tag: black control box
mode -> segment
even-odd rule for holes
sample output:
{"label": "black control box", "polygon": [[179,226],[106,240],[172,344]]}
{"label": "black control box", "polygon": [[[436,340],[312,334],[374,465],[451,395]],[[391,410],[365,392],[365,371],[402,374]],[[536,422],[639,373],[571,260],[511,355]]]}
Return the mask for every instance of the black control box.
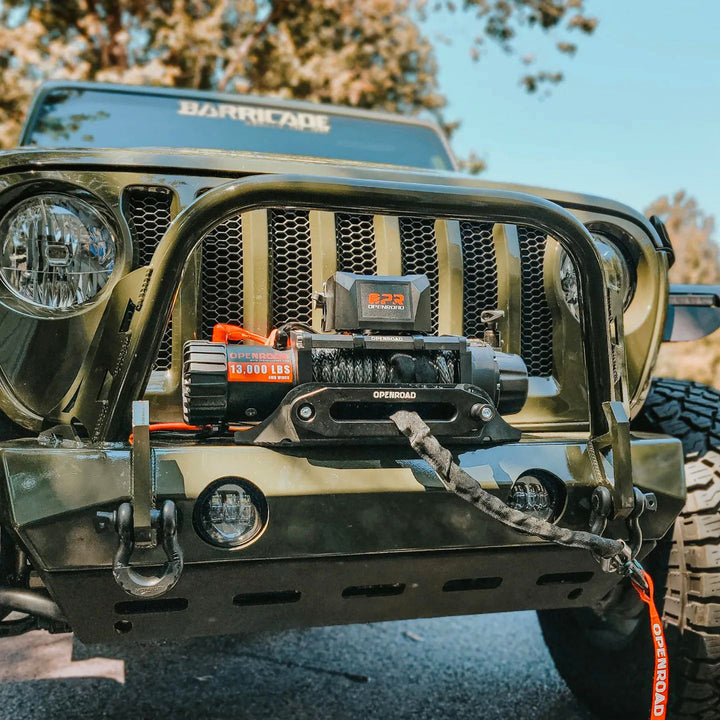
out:
{"label": "black control box", "polygon": [[429,281],[425,275],[392,276],[366,276],[338,271],[325,282],[323,293],[317,297],[318,306],[323,309],[323,332],[370,330],[398,332],[427,333],[431,332],[431,302]]}

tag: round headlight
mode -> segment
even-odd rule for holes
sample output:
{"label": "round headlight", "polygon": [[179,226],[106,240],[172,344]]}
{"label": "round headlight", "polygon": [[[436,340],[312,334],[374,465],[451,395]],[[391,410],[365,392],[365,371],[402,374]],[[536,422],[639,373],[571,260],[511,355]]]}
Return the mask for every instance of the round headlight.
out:
{"label": "round headlight", "polygon": [[68,309],[84,304],[97,295],[107,283],[114,269],[115,257],[115,238],[98,211],[82,199],[59,194],[43,194],[24,200],[9,211],[0,222],[0,277],[13,294],[30,303],[51,309]]}
{"label": "round headlight", "polygon": [[[620,286],[623,299],[623,308],[627,309],[632,299],[634,292],[634,284],[628,259],[610,242],[602,235],[594,234],[596,245],[607,269],[613,274]],[[560,257],[560,280],[563,296],[570,310],[575,318],[579,320],[578,289],[577,277],[574,265],[567,253],[563,250]]]}
{"label": "round headlight", "polygon": [[223,478],[214,482],[201,493],[196,502],[194,514],[194,522],[197,531],[208,543],[226,548],[234,548],[247,544],[261,533],[267,522],[267,504],[263,495],[256,487],[244,479],[234,478]]}

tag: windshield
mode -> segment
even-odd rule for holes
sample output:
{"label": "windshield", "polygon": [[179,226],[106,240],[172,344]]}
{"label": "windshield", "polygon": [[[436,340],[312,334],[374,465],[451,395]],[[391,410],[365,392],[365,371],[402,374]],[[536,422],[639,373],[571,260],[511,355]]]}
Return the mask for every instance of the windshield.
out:
{"label": "windshield", "polygon": [[193,98],[140,92],[74,88],[52,90],[46,95],[22,144],[45,147],[118,148],[160,147],[205,148],[309,156],[445,170],[453,169],[453,164],[439,136],[430,127],[324,112],[321,105],[311,112],[265,102],[224,102],[201,96]]}

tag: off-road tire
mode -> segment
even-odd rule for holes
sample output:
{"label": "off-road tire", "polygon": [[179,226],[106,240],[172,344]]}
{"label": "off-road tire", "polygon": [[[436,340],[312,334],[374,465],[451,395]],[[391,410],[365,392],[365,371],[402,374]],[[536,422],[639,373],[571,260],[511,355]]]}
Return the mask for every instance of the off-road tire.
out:
{"label": "off-road tire", "polygon": [[[637,429],[676,436],[683,443],[688,494],[686,504],[671,533],[656,548],[645,563],[655,581],[655,600],[664,621],[670,657],[670,717],[679,719],[720,720],[720,392],[695,382],[659,379],[654,381],[645,406],[633,425]],[[578,699],[601,718],[647,718],[650,707],[653,658],[646,610],[633,630],[623,637],[600,638],[598,630],[607,621],[591,609],[544,611],[538,613],[544,637],[559,672]],[[626,589],[619,602],[632,602],[632,590]]]}

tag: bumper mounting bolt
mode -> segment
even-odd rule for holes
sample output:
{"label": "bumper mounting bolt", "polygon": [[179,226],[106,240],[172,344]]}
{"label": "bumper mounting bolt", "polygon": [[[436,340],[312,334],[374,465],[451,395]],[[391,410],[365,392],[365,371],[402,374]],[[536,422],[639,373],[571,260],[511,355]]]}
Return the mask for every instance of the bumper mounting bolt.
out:
{"label": "bumper mounting bolt", "polygon": [[307,403],[302,405],[298,409],[298,415],[301,420],[308,421],[314,416],[315,412],[314,408],[311,404]]}
{"label": "bumper mounting bolt", "polygon": [[476,404],[471,409],[471,413],[472,417],[477,418],[486,423],[491,421],[495,416],[495,410],[490,404]]}

